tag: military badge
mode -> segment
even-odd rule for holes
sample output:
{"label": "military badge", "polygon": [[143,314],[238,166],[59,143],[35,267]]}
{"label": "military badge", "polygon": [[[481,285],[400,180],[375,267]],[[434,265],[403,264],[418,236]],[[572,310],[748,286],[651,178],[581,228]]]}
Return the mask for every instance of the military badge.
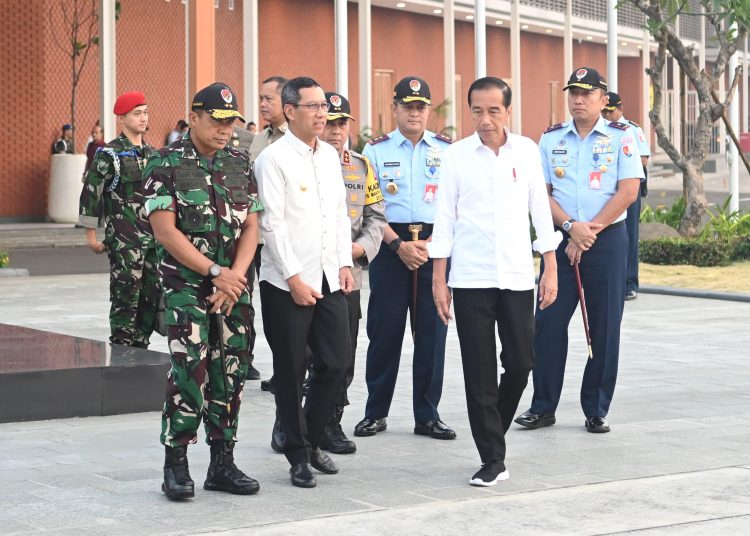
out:
{"label": "military badge", "polygon": [[577,70],[575,74],[576,78],[579,80],[580,80],[586,76],[588,72],[587,69],[583,68]]}
{"label": "military badge", "polygon": [[386,186],[386,191],[390,194],[394,195],[397,194],[399,189],[397,185],[392,181],[390,181]]}
{"label": "military badge", "polygon": [[558,178],[562,178],[565,174],[565,170],[561,167],[557,167],[556,169],[555,167],[555,174]]}
{"label": "military badge", "polygon": [[331,95],[330,99],[330,103],[333,107],[337,108],[341,106],[341,99],[339,95],[333,94],[335,95]]}
{"label": "military badge", "polygon": [[601,165],[600,168],[601,173],[606,173],[608,168],[607,167],[606,165]]}
{"label": "military badge", "polygon": [[225,88],[221,90],[220,94],[223,100],[228,104],[232,102],[232,94],[230,90]]}
{"label": "military badge", "polygon": [[421,89],[421,84],[419,80],[413,79],[409,82],[409,86],[412,91],[417,92]]}

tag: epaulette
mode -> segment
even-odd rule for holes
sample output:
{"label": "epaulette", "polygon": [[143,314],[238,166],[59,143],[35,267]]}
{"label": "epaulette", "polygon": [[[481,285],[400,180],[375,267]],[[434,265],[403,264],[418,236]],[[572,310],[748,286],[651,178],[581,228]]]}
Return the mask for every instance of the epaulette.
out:
{"label": "epaulette", "polygon": [[451,144],[455,141],[452,138],[441,133],[435,133],[434,137],[447,143]]}
{"label": "epaulette", "polygon": [[630,126],[624,123],[613,121],[607,125],[616,129],[626,131],[629,127]]}
{"label": "epaulette", "polygon": [[368,142],[369,145],[374,145],[389,139],[389,135],[385,134],[379,137],[371,138]]}
{"label": "epaulette", "polygon": [[640,125],[639,125],[633,121],[632,120],[628,120],[629,124],[635,127],[640,128]]}
{"label": "epaulette", "polygon": [[563,128],[565,125],[565,123],[558,123],[547,128],[544,132],[544,134]]}
{"label": "epaulette", "polygon": [[352,150],[348,150],[348,151],[352,158],[353,157],[360,160],[367,162],[367,158],[363,155],[357,152]]}

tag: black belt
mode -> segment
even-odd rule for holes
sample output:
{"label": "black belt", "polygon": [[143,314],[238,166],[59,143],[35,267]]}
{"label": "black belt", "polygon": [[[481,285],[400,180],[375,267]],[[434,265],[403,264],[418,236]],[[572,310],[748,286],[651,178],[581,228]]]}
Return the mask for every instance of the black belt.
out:
{"label": "black belt", "polygon": [[428,223],[414,222],[416,223],[389,223],[390,227],[404,240],[410,241],[412,239],[412,235],[409,230],[409,226],[414,225],[421,225],[422,229],[419,234],[419,239],[427,239],[432,233],[434,224]]}
{"label": "black belt", "polygon": [[[613,229],[620,227],[624,225],[626,220],[621,220],[619,221],[611,224],[606,227],[597,234],[601,234]],[[567,235],[569,234],[560,227],[558,226],[554,226],[556,230],[560,231],[564,234]]]}

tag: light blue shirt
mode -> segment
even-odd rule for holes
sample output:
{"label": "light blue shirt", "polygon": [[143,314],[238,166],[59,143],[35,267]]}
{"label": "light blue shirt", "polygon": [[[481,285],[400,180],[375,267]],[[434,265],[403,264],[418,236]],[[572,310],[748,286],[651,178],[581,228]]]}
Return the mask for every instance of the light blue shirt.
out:
{"label": "light blue shirt", "polygon": [[370,160],[384,197],[386,218],[389,223],[410,223],[417,222],[434,223],[435,202],[439,189],[442,153],[451,144],[443,136],[426,130],[421,140],[415,146],[397,129],[387,135],[387,139],[368,144],[362,153]]}
{"label": "light blue shirt", "polygon": [[[616,192],[619,180],[636,178],[642,179],[644,175],[634,129],[626,124],[624,129],[611,126],[601,116],[591,131],[583,140],[578,134],[573,120],[542,135],[539,145],[546,183],[552,185],[552,197],[568,215],[579,221],[592,221]],[[626,211],[614,221],[620,221],[626,219]]]}
{"label": "light blue shirt", "polygon": [[622,116],[619,121],[626,124],[630,125],[634,129],[636,134],[635,139],[639,150],[640,156],[645,157],[649,157],[651,156],[649,144],[644,132],[640,126],[633,122],[627,119]]}

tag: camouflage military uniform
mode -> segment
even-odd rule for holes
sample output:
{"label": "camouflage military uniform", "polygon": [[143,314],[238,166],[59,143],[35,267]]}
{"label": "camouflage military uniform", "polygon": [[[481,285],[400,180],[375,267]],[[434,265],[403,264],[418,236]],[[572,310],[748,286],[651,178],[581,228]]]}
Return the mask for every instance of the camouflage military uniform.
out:
{"label": "camouflage military uniform", "polygon": [[[166,446],[175,447],[195,442],[197,429],[202,417],[206,428],[207,441],[235,441],[241,393],[248,365],[249,295],[247,288],[229,315],[222,315],[229,392],[225,392],[216,321],[212,321],[207,300],[213,290],[210,278],[184,267],[159,244],[159,273],[165,293],[167,333],[172,360],[172,366],[167,383],[167,395],[163,411],[161,441]],[[247,215],[262,209],[256,195],[255,185],[251,182],[247,158],[231,147],[217,151],[211,163],[199,155],[188,136],[153,154],[144,173],[147,211],[168,210],[176,213],[176,225],[201,253],[222,267],[231,267],[235,255],[236,243]],[[226,410],[229,401],[232,411]]]}
{"label": "camouflage military uniform", "polygon": [[96,229],[100,218],[105,220],[105,241],[110,263],[110,311],[111,343],[146,348],[155,326],[160,293],[156,270],[156,249],[151,227],[145,212],[143,193],[142,170],[153,149],[147,144],[136,148],[125,135],[121,135],[96,152],[92,165],[87,172],[80,200],[80,215],[79,222],[83,227]]}

